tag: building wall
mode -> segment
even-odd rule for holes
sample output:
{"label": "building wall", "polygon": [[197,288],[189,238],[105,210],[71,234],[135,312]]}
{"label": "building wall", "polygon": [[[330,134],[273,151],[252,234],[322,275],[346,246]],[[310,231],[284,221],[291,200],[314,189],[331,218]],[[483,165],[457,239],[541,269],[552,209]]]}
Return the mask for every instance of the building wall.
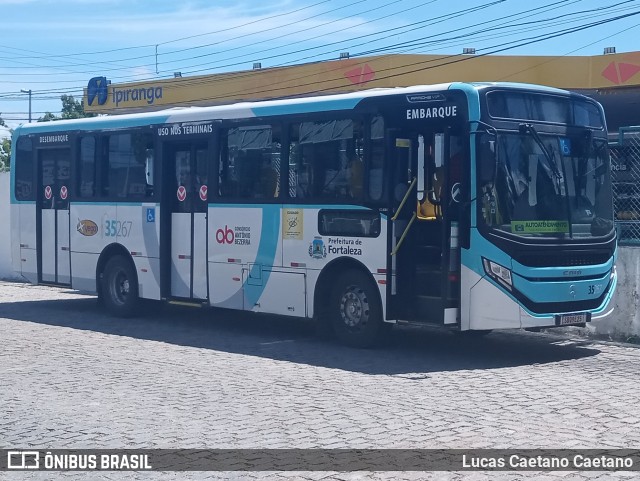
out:
{"label": "building wall", "polygon": [[0,175],[0,279],[17,279],[20,277],[12,271],[11,262],[11,255],[10,244],[11,240],[10,225],[10,207],[9,196],[10,172],[2,172]]}
{"label": "building wall", "polygon": [[613,301],[614,311],[612,315],[607,318],[592,323],[589,329],[599,334],[605,334],[617,339],[625,338],[633,336],[640,336],[640,247],[619,247],[617,260],[618,284]]}

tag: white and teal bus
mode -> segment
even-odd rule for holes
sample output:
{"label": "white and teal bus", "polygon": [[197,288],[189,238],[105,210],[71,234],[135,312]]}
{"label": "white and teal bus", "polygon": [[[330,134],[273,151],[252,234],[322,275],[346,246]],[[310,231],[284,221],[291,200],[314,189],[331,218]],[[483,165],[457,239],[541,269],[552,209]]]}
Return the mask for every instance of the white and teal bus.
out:
{"label": "white and teal bus", "polygon": [[141,298],[314,319],[350,345],[372,345],[395,322],[438,324],[455,330],[483,333],[495,329],[582,325],[607,314],[616,283],[616,248],[606,127],[602,107],[587,97],[547,87],[502,83],[451,83],[292,99],[162,111],[26,125],[16,129],[13,140],[11,207],[13,268],[31,283],[58,285],[96,293],[105,307],[116,316],[133,316]]}

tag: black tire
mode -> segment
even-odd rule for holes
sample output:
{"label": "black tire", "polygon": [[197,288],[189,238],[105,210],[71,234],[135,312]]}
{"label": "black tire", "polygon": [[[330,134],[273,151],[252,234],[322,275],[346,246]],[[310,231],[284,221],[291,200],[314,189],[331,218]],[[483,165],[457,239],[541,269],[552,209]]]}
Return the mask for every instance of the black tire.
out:
{"label": "black tire", "polygon": [[316,337],[322,340],[331,340],[335,337],[335,333],[329,316],[324,314],[320,314],[313,320],[314,324],[314,329]]}
{"label": "black tire", "polygon": [[331,294],[329,306],[331,319],[335,334],[342,343],[350,346],[364,348],[378,345],[391,325],[383,322],[381,302],[376,287],[369,276],[360,270],[350,270],[337,277]]}
{"label": "black tire", "polygon": [[105,266],[102,278],[102,293],[101,297],[106,308],[113,316],[125,318],[135,316],[139,304],[138,289],[138,285],[136,273],[131,261],[120,255],[116,255],[109,259]]}

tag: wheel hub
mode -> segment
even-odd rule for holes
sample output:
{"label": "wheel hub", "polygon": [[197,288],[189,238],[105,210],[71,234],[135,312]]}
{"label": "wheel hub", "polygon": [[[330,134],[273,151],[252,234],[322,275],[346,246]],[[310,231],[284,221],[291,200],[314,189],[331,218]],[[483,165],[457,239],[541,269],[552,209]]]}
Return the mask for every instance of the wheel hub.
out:
{"label": "wheel hub", "polygon": [[360,326],[364,324],[368,321],[368,316],[369,312],[368,305],[368,301],[364,292],[356,286],[350,286],[342,296],[340,304],[340,313],[343,321],[347,326],[352,327]]}
{"label": "wheel hub", "polygon": [[120,293],[125,296],[128,295],[129,291],[129,283],[128,279],[125,278],[125,279],[121,281],[120,288]]}
{"label": "wheel hub", "polygon": [[112,296],[115,301],[120,304],[124,304],[126,301],[130,293],[130,282],[128,278],[124,272],[118,272],[113,278],[111,285],[111,291],[114,295]]}

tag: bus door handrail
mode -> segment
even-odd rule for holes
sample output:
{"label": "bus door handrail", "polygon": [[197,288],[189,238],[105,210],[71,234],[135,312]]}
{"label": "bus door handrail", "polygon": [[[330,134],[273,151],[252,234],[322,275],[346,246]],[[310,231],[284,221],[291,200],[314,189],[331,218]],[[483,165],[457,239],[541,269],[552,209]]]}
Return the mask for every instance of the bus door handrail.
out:
{"label": "bus door handrail", "polygon": [[[402,235],[394,247],[390,255],[392,256],[396,255],[403,242],[413,223],[417,217],[417,213],[414,211]],[[393,217],[391,219],[392,221],[396,221],[398,217],[410,195],[414,186],[415,186],[417,181],[417,177],[414,177],[407,190]]]}
{"label": "bus door handrail", "polygon": [[392,221],[396,220],[404,205],[408,199],[413,187],[416,183],[417,181],[417,177],[414,177],[414,178],[406,192],[403,198],[394,215],[391,219]]}

